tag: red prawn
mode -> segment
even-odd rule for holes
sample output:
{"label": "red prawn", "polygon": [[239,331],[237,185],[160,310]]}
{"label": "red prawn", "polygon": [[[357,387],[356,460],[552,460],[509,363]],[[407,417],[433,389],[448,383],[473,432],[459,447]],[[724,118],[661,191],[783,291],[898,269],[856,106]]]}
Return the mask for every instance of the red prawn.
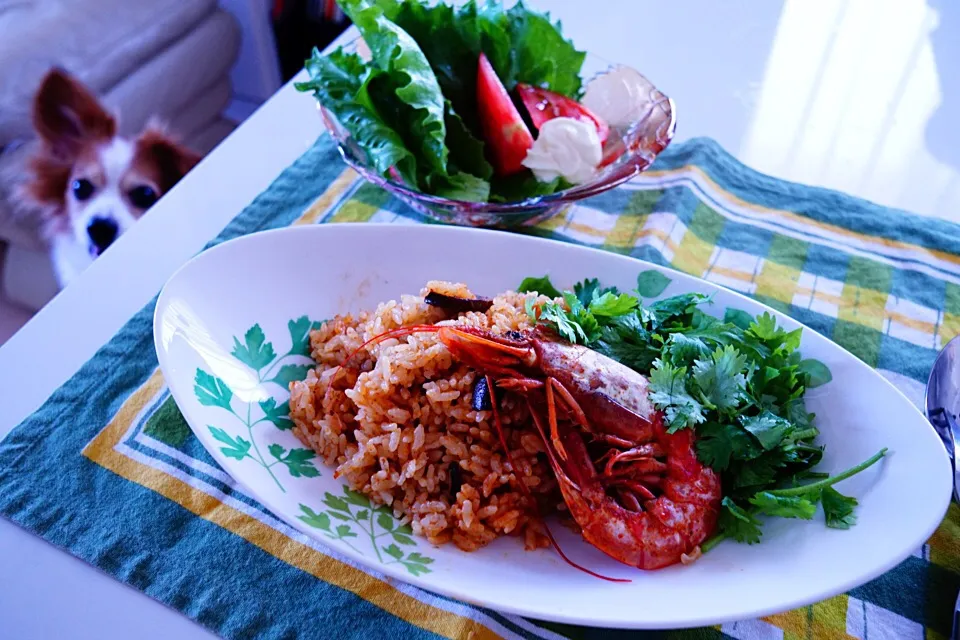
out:
{"label": "red prawn", "polygon": [[[485,375],[491,395],[496,431],[513,469],[498,413],[494,386],[524,395],[529,405],[534,423],[545,444],[549,462],[558,479],[563,497],[585,540],[620,562],[649,571],[697,558],[700,544],[715,531],[722,493],[717,473],[697,460],[692,429],[669,434],[648,397],[646,377],[589,348],[563,341],[538,329],[503,336],[472,327],[416,325],[385,332],[364,343],[347,358],[346,365],[358,351],[384,340],[426,332],[435,333],[455,359]],[[547,529],[552,544],[568,563],[595,576],[610,580],[567,559]],[[520,481],[520,485],[529,496],[529,489]]]}

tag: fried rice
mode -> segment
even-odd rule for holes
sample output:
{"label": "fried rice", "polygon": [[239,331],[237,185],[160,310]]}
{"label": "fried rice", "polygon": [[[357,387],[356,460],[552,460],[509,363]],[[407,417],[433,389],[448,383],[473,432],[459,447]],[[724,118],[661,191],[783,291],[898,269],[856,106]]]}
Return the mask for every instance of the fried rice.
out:
{"label": "fried rice", "polygon": [[[435,333],[417,333],[367,346],[351,358],[349,366],[341,367],[366,341],[398,327],[427,324],[476,326],[497,334],[528,329],[533,325],[524,308],[527,299],[536,295],[508,291],[495,297],[489,311],[452,314],[426,304],[423,296],[431,291],[461,298],[475,297],[465,284],[429,281],[419,296],[405,295],[398,300],[381,303],[374,311],[335,317],[310,334],[312,355],[317,364],[303,381],[291,384],[290,412],[296,436],[354,489],[389,507],[418,533],[436,545],[451,541],[462,550],[476,550],[502,535],[522,536],[527,549],[548,546],[540,517],[562,505],[557,483],[547,463],[544,447],[522,397],[497,391],[498,408],[514,468],[509,463],[498,438],[491,410],[473,410],[472,394],[481,375],[453,359]],[[538,504],[533,504],[519,483],[523,481]]]}

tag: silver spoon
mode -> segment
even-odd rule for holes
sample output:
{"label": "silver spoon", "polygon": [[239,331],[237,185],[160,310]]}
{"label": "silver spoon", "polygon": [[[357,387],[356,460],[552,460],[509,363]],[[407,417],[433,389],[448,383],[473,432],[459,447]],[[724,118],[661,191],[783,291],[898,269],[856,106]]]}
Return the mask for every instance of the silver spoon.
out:
{"label": "silver spoon", "polygon": [[[960,426],[957,419],[960,414],[960,335],[950,341],[937,356],[928,379],[925,396],[926,411],[928,419],[943,442],[954,470],[954,500],[960,503],[960,474],[957,469],[960,464]],[[960,640],[960,596],[958,596],[953,618],[952,640]]]}
{"label": "silver spoon", "polygon": [[958,462],[960,462],[960,425],[958,425],[958,414],[960,414],[960,335],[948,343],[938,355],[931,370],[926,389],[925,400],[927,417],[943,442],[954,470],[954,499],[960,504],[960,474],[958,474]]}

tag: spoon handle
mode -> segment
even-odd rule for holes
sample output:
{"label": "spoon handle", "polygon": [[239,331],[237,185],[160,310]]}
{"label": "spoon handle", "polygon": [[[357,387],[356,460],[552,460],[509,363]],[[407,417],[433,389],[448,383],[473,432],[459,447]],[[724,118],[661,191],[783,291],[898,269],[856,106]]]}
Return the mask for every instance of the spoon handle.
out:
{"label": "spoon handle", "polygon": [[948,412],[942,408],[928,410],[928,419],[941,439],[950,459],[954,474],[954,499],[960,504],[960,470],[957,463],[960,458],[960,429],[955,418]]}
{"label": "spoon handle", "polygon": [[953,625],[951,635],[951,640],[960,640],[960,595],[959,593],[955,606],[953,617]]}
{"label": "spoon handle", "polygon": [[955,417],[946,411],[943,411],[943,415],[947,424],[951,438],[952,450],[948,451],[950,457],[953,462],[954,474],[954,499],[960,504],[960,466],[957,465],[960,460],[960,428]]}

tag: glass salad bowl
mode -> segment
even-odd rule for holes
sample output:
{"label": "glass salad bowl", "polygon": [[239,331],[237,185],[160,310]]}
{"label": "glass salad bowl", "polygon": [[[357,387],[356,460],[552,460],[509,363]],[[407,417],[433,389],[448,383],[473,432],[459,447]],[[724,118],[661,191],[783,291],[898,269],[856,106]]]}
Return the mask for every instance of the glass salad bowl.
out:
{"label": "glass salad bowl", "polygon": [[[604,158],[616,158],[600,168],[591,180],[548,195],[540,195],[513,202],[480,202],[455,200],[426,193],[403,182],[399,175],[395,178],[382,175],[371,165],[366,154],[330,111],[318,105],[324,125],[337,143],[340,154],[347,164],[369,182],[384,189],[419,213],[440,222],[473,227],[506,228],[535,224],[556,215],[572,203],[610,190],[649,168],[659,154],[668,146],[674,135],[676,124],[675,107],[672,100],[647,81],[648,91],[643,108],[635,111],[637,117],[624,126],[612,128],[603,149]],[[588,53],[580,75],[585,87],[590,80],[620,66]],[[365,46],[359,38],[343,48],[364,53]]]}

